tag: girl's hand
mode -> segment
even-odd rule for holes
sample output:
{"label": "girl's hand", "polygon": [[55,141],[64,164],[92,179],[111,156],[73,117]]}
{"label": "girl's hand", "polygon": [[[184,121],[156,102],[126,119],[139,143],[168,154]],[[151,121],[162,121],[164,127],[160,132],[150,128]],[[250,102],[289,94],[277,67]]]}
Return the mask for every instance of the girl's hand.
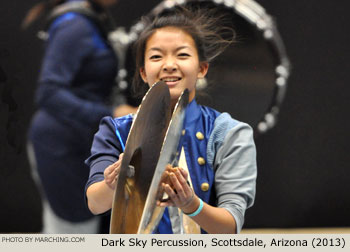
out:
{"label": "girl's hand", "polygon": [[110,189],[115,190],[116,184],[120,170],[121,164],[123,157],[123,153],[121,153],[119,157],[119,160],[114,163],[106,168],[104,172],[104,181]]}
{"label": "girl's hand", "polygon": [[172,171],[168,171],[169,179],[169,183],[162,183],[163,190],[169,195],[169,200],[165,202],[158,201],[158,206],[176,206],[184,210],[189,206],[190,206],[194,198],[194,193],[192,189],[187,182],[188,174],[184,169],[180,168],[174,168],[170,170]]}

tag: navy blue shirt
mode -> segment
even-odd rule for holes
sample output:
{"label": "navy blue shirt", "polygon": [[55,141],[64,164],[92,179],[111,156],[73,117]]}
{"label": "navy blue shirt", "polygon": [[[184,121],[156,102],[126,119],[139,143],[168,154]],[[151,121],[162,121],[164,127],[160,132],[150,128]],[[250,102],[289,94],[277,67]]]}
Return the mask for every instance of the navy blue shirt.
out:
{"label": "navy blue shirt", "polygon": [[112,109],[108,104],[117,70],[117,59],[113,51],[96,24],[90,19],[78,13],[68,12],[54,20],[49,29],[49,36],[46,46],[39,81],[39,85],[36,95],[38,109],[33,118],[29,132],[29,138],[33,145],[37,163],[37,167],[43,189],[53,211],[63,219],[73,222],[83,221],[93,217],[85,205],[84,194],[84,187],[89,174],[89,168],[84,164],[84,160],[89,156],[90,152],[91,141],[101,118],[112,114]]}
{"label": "navy blue shirt", "polygon": [[67,13],[54,21],[49,30],[49,38],[39,80],[39,87],[36,98],[39,107],[54,115],[60,120],[78,128],[90,128],[97,125],[99,121],[103,116],[111,114],[111,109],[106,104],[112,89],[117,68],[116,57],[99,33],[97,26],[85,17],[80,14],[74,13]]}

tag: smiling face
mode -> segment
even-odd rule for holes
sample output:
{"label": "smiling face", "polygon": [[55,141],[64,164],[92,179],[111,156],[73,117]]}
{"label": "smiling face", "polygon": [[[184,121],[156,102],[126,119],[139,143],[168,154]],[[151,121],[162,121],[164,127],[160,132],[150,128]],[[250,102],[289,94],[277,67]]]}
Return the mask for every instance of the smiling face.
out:
{"label": "smiling face", "polygon": [[199,59],[195,43],[193,39],[189,34],[178,28],[174,27],[164,27],[156,30],[149,38],[146,43],[144,59],[144,66],[139,71],[144,82],[151,86],[156,82],[160,80],[164,81],[169,87],[173,107],[176,103],[178,98],[186,87],[189,91],[189,98],[191,102],[195,96],[195,86],[198,78],[202,78],[206,75],[208,68],[208,62],[199,62]]}

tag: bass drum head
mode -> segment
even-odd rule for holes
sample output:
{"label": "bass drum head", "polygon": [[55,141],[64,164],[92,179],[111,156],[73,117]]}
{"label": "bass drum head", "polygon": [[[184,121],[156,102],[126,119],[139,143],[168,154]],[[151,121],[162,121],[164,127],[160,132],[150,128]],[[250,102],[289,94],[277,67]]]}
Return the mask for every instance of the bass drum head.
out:
{"label": "bass drum head", "polygon": [[221,112],[229,112],[233,118],[247,123],[254,127],[257,126],[271,104],[274,95],[275,83],[275,69],[278,62],[276,57],[273,53],[269,44],[258,29],[245,18],[236,13],[233,8],[228,8],[224,5],[218,5],[211,2],[201,3],[206,8],[218,8],[222,12],[228,12],[232,17],[232,27],[236,34],[234,43],[227,48],[224,52],[211,62],[207,77],[203,87],[198,82],[198,94],[197,99],[200,103],[214,108]]}
{"label": "bass drum head", "polygon": [[[290,66],[283,44],[276,27],[272,19],[259,4],[251,0],[226,0],[200,1],[168,0],[162,2],[152,10],[149,16],[153,16],[172,8],[177,5],[184,5],[190,8],[202,8],[209,9],[214,8],[217,12],[226,14],[232,20],[224,24],[233,28],[235,32],[235,41],[220,55],[211,62],[208,73],[205,79],[197,83],[197,93],[196,98],[199,103],[213,108],[221,112],[228,112],[233,118],[250,124],[255,130],[255,134],[264,133],[275,125],[280,106],[283,100],[286,89]],[[134,39],[144,27],[141,21],[131,28],[129,35]],[[128,69],[128,84],[133,76],[129,75],[133,72],[130,62],[135,63],[130,57],[126,57],[126,65]]]}

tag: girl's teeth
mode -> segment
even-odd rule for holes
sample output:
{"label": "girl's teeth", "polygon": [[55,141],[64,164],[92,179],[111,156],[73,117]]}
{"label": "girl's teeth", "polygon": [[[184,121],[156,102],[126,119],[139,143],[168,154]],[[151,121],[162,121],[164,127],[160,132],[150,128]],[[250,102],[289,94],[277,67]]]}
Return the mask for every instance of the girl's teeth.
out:
{"label": "girl's teeth", "polygon": [[182,79],[178,77],[176,78],[164,78],[161,80],[169,84],[176,82],[181,80]]}

